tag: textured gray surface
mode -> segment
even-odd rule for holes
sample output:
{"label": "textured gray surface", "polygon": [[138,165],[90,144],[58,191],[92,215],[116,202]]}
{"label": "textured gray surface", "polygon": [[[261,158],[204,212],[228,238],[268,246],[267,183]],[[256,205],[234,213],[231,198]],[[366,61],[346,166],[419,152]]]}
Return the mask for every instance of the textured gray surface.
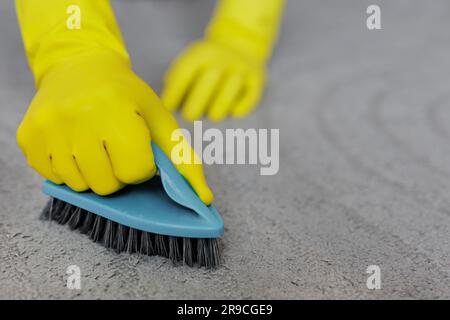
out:
{"label": "textured gray surface", "polygon": [[[280,173],[274,177],[260,177],[256,167],[218,166],[205,168],[226,224],[224,266],[216,271],[195,270],[184,267],[174,268],[164,259],[112,254],[80,234],[38,221],[36,217],[47,199],[39,192],[40,178],[28,168],[15,142],[15,130],[33,94],[32,78],[27,70],[11,1],[1,1],[0,9],[0,298],[450,298],[449,276],[450,268],[450,75],[450,5],[447,0],[423,1],[381,1],[383,31],[368,31],[365,26],[365,8],[373,2],[355,0],[291,0],[286,15],[282,36],[271,66],[271,77],[265,99],[258,111],[246,120],[225,122],[219,127],[242,127],[281,128]],[[209,1],[115,1],[114,5],[137,71],[158,91],[163,73],[169,62],[183,46],[200,35],[212,9]],[[82,273],[82,291],[72,291],[65,287],[65,269],[70,264],[80,265]],[[378,264],[382,272],[382,290],[370,291],[366,288],[366,266]]]}

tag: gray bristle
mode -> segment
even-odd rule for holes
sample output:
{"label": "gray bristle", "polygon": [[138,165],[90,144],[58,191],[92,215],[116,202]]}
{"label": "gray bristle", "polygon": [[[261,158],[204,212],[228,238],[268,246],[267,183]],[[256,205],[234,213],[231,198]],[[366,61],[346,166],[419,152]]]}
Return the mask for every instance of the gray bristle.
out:
{"label": "gray bristle", "polygon": [[127,237],[128,229],[129,228],[118,223],[117,229],[115,247],[115,251],[118,253],[125,251],[125,246],[126,242],[125,240]]}
{"label": "gray bristle", "polygon": [[70,219],[71,215],[72,207],[70,204],[66,203],[62,210],[60,215],[58,217],[58,221],[56,221],[60,224],[66,224],[69,219]]}
{"label": "gray bristle", "polygon": [[93,224],[92,226],[87,233],[88,236],[95,242],[97,242],[98,241],[100,224],[101,217],[99,216],[94,216],[93,219]]}
{"label": "gray bristle", "polygon": [[172,261],[180,261],[182,257],[180,252],[182,248],[179,243],[179,238],[175,237],[169,237],[169,259]]}
{"label": "gray bristle", "polygon": [[167,237],[163,236],[164,235],[155,234],[155,246],[156,254],[165,257],[169,257],[166,243],[167,241]]}
{"label": "gray bristle", "polygon": [[76,208],[72,210],[72,215],[68,221],[67,223],[71,230],[72,229],[73,230],[79,227],[83,221],[83,218],[87,215],[83,214],[82,213],[82,209],[78,207],[74,207]]}
{"label": "gray bristle", "polygon": [[94,221],[94,216],[92,213],[88,212],[86,212],[86,215],[82,225],[81,225],[79,229],[82,234],[88,234],[92,228]]}
{"label": "gray bristle", "polygon": [[110,220],[107,220],[106,223],[104,233],[103,245],[107,248],[109,249],[114,247],[115,235],[116,223]]}
{"label": "gray bristle", "polygon": [[138,244],[138,234],[137,236],[138,230],[134,229],[135,228],[130,228],[128,233],[128,237],[126,247],[126,252],[130,253],[134,253],[138,252],[137,248]]}
{"label": "gray bristle", "polygon": [[220,248],[218,239],[172,237],[143,231],[125,226],[55,198],[51,198],[43,210],[40,217],[41,219],[54,221],[62,225],[68,225],[70,229],[77,229],[82,233],[87,235],[95,242],[100,243],[107,248],[113,250],[118,253],[125,252],[151,256],[157,255],[169,258],[173,264],[177,264],[181,263],[190,266],[196,266],[210,268],[214,268],[220,265]]}
{"label": "gray bristle", "polygon": [[191,238],[183,238],[183,251],[182,249],[183,255],[183,260],[185,264],[189,266],[193,266],[193,260],[192,258],[195,253],[193,252],[193,248]]}
{"label": "gray bristle", "polygon": [[141,240],[140,245],[141,243],[140,250],[140,254],[149,255],[154,255],[154,249],[153,245],[152,236],[150,233],[146,232],[142,232],[141,235]]}

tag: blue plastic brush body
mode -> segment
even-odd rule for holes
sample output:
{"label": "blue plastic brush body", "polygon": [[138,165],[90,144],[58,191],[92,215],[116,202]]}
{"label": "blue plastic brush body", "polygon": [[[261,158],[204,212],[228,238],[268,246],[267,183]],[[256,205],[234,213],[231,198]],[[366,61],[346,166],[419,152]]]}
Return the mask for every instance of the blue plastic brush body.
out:
{"label": "blue plastic brush body", "polygon": [[81,192],[76,192],[64,185],[57,185],[49,181],[43,183],[43,192],[50,196],[64,201],[118,223],[140,230],[163,235],[193,238],[217,238],[222,236],[224,231],[223,220],[213,205],[207,206],[201,201],[189,184],[180,174],[169,159],[157,145],[152,143],[155,162],[160,174],[160,179],[156,177],[144,183],[137,185],[129,185],[122,190],[108,196],[100,196],[91,191]]}

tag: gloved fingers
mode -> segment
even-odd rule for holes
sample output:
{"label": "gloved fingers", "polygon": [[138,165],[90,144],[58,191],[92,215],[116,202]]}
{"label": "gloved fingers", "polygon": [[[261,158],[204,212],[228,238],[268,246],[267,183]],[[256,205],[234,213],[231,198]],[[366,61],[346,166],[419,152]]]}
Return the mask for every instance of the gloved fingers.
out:
{"label": "gloved fingers", "polygon": [[223,69],[218,67],[212,67],[206,69],[203,73],[199,75],[196,81],[192,86],[188,94],[183,107],[182,114],[183,118],[189,121],[193,121],[201,118],[207,109],[208,105],[216,90],[218,86],[221,79],[223,73]]}
{"label": "gloved fingers", "polygon": [[108,195],[122,188],[124,184],[122,183],[115,177],[110,160],[101,140],[95,136],[89,136],[85,135],[80,141],[82,141],[75,147],[74,154],[75,160],[84,179],[88,186],[96,193],[100,195]]}
{"label": "gloved fingers", "polygon": [[105,133],[104,144],[112,164],[113,170],[116,178],[122,182],[129,184],[135,184],[143,182],[153,177],[156,172],[156,168],[151,147],[150,132],[143,118],[137,112],[125,113],[119,116],[120,121],[108,125]]}
{"label": "gloved fingers", "polygon": [[241,75],[236,73],[232,73],[224,82],[215,99],[214,99],[208,112],[208,117],[213,121],[220,121],[224,119],[229,113],[234,104],[237,100],[239,95],[242,91],[243,85],[243,79]]}
{"label": "gloved fingers", "polygon": [[189,87],[194,80],[200,65],[200,61],[190,54],[179,57],[170,68],[165,77],[163,90],[161,96],[162,103],[168,110],[173,111],[177,110],[181,104],[184,97]]}
{"label": "gloved fingers", "polygon": [[40,154],[36,154],[28,156],[28,162],[29,166],[36,170],[40,175],[46,179],[51,181],[56,184],[62,184],[63,182],[62,178],[57,175],[52,169],[51,159],[51,155],[44,153]]}
{"label": "gloved fingers", "polygon": [[241,98],[235,105],[232,110],[232,116],[237,117],[244,117],[250,113],[257,105],[262,95],[265,80],[263,76],[258,74],[252,74],[247,77],[244,92]]}
{"label": "gloved fingers", "polygon": [[[177,170],[182,174],[184,178],[188,181],[199,197],[206,205],[210,205],[213,201],[214,197],[213,193],[209,187],[203,172],[202,164],[197,164],[191,163],[193,164],[182,164],[176,165]],[[191,147],[191,152],[193,153],[195,152]]]}
{"label": "gloved fingers", "polygon": [[[17,139],[20,147],[25,155],[26,155],[29,166],[36,170],[41,176],[57,184],[62,184],[63,180],[57,174],[53,172],[52,167],[52,156],[44,142],[43,143],[44,139],[36,137],[33,139],[29,139],[29,137],[25,137],[25,133],[19,127],[17,135]],[[28,144],[24,143],[28,140]]]}
{"label": "gloved fingers", "polygon": [[59,176],[64,182],[67,185],[72,189],[78,192],[84,191],[90,188],[89,187],[80,172],[78,166],[74,157],[68,150],[64,150],[64,146],[60,146],[59,148],[52,152],[52,160],[51,160],[53,172]]}
{"label": "gloved fingers", "polygon": [[[201,164],[196,163],[194,158],[196,155],[193,149],[184,137],[180,140],[172,139],[172,135],[180,129],[176,120],[170,112],[160,105],[157,105],[152,108],[142,109],[144,118],[152,134],[152,139],[164,152],[172,161],[177,169],[186,179],[203,202],[208,205],[212,203],[214,196],[206,181]],[[191,156],[188,163],[179,163],[172,157],[172,153],[176,148],[180,149],[180,146],[183,150],[187,150]],[[159,116],[155,117],[150,111],[150,110]]]}

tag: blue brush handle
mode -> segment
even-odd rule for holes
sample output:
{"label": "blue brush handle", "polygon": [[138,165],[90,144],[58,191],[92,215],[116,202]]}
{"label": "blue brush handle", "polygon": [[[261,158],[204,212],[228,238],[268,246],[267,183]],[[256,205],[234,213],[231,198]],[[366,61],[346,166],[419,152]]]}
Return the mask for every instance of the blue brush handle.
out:
{"label": "blue brush handle", "polygon": [[209,221],[215,220],[215,215],[211,215],[211,206],[206,206],[201,200],[183,176],[178,171],[170,160],[158,145],[153,142],[151,142],[152,148],[156,165],[159,170],[164,189],[169,197],[175,202],[194,211],[203,218]]}
{"label": "blue brush handle", "polygon": [[129,185],[125,188],[109,196],[100,196],[91,191],[81,192],[74,191],[65,185],[57,185],[49,181],[44,181],[43,190],[46,194],[121,224],[140,230],[164,235],[194,238],[214,238],[221,237],[224,232],[224,226],[222,218],[213,205],[207,206],[201,201],[189,184],[176,169],[170,160],[156,144],[152,143],[155,161],[161,176],[161,184],[156,178],[138,185]]}

